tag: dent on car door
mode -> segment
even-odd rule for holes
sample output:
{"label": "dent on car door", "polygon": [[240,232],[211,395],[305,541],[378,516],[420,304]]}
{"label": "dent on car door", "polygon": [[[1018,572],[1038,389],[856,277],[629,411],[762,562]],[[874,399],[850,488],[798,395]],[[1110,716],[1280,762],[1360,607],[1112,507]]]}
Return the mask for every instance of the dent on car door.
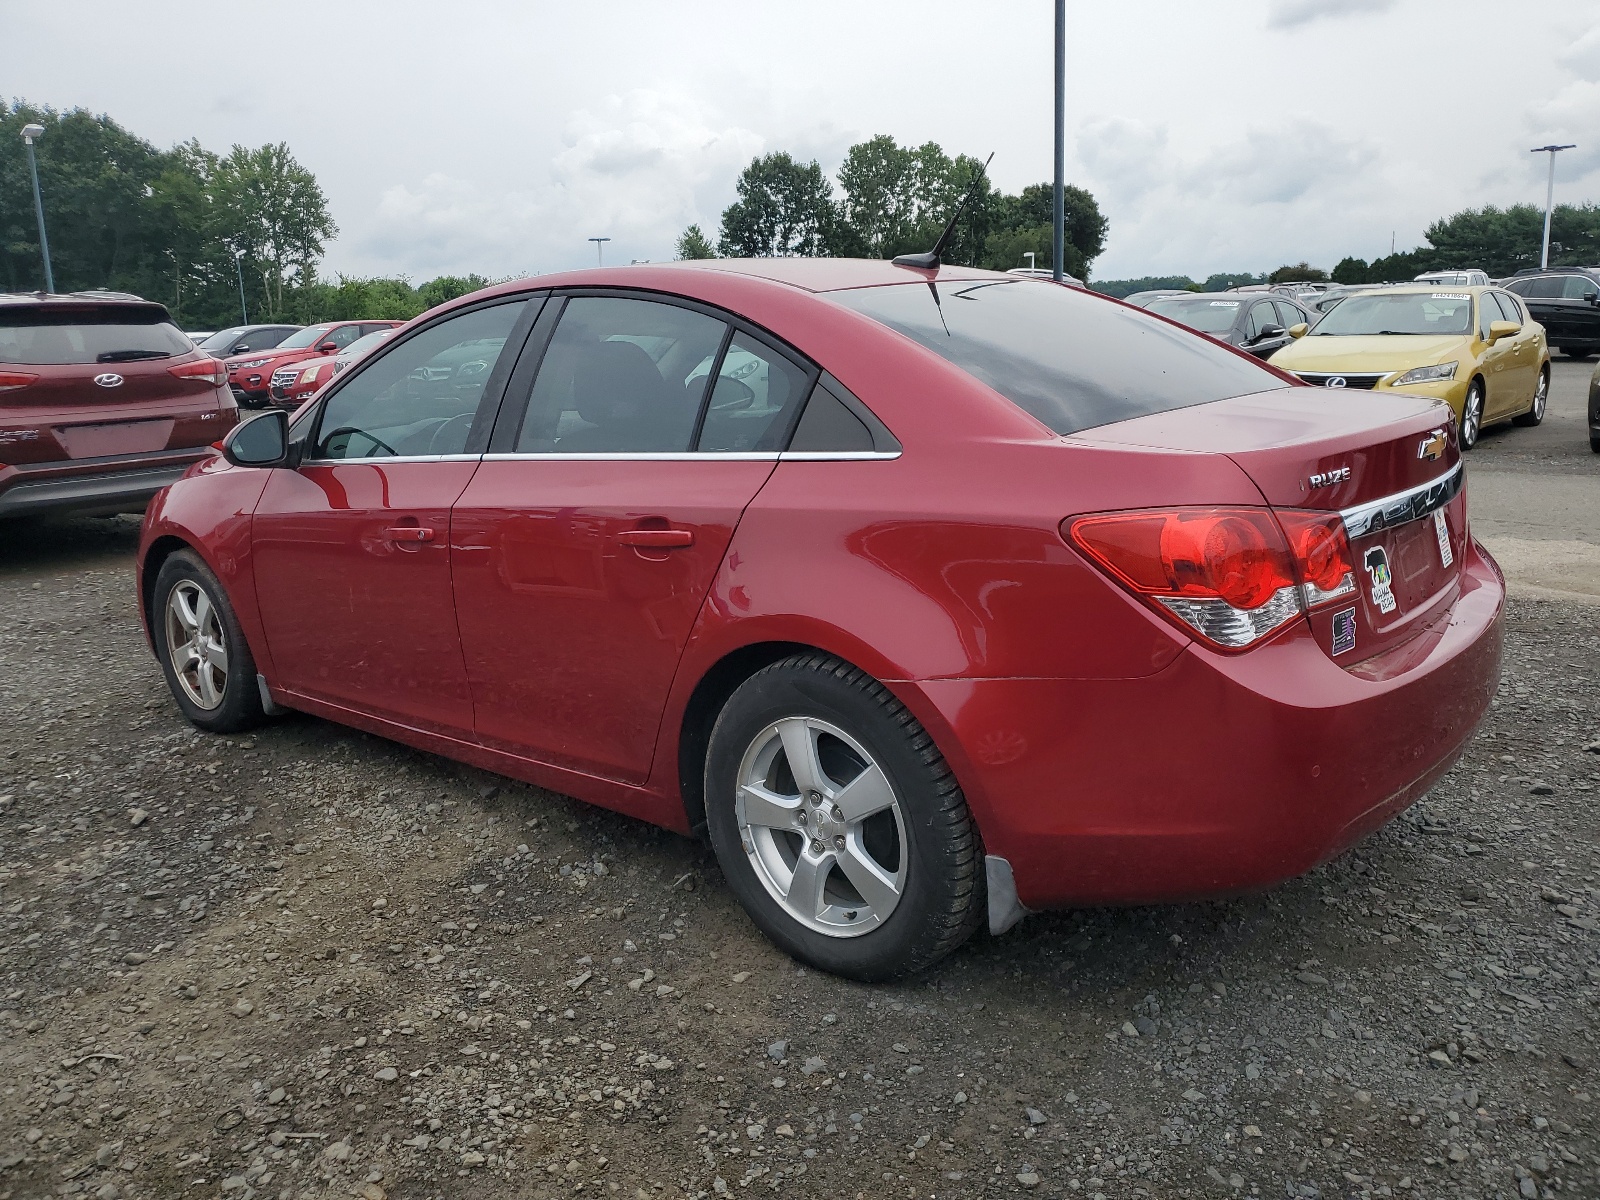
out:
{"label": "dent on car door", "polygon": [[507,342],[525,328],[526,297],[449,315],[376,354],[343,376],[314,419],[299,468],[274,470],[252,521],[258,600],[279,683],[293,693],[436,732],[470,734],[471,703],[454,620],[448,537],[450,507],[471,479],[505,375],[494,371]]}
{"label": "dent on car door", "polygon": [[648,778],[662,711],[681,653],[743,511],[768,477],[813,377],[797,360],[707,311],[638,296],[589,294],[551,303],[514,372],[488,456],[454,509],[452,535],[458,617],[480,741],[567,770],[637,785]]}

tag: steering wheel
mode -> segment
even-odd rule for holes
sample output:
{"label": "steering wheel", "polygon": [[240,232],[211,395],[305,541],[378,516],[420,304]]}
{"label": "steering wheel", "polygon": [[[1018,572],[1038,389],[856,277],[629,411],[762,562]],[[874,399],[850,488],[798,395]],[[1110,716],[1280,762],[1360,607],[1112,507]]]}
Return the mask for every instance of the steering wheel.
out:
{"label": "steering wheel", "polygon": [[[358,428],[346,426],[337,428],[325,436],[323,443],[325,445],[340,434],[358,436],[371,442],[373,447],[386,451],[389,455],[398,457],[398,451],[370,432]],[[358,457],[353,454],[346,457]]]}

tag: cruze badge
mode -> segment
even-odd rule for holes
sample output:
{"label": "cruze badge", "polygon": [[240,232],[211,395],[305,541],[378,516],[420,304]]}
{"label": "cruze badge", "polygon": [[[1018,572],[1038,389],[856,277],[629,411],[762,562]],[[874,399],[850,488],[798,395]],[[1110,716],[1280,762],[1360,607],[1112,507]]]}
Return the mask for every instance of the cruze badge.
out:
{"label": "cruze badge", "polygon": [[1341,376],[1331,376],[1324,381],[1324,386],[1328,388],[1338,389],[1342,389],[1347,386],[1347,382],[1345,378]]}
{"label": "cruze badge", "polygon": [[1348,481],[1351,477],[1351,469],[1347,466],[1335,468],[1327,472],[1313,473],[1308,478],[1308,488],[1313,489],[1325,487]]}
{"label": "cruze badge", "polygon": [[1418,446],[1418,459],[1437,460],[1443,456],[1447,445],[1447,433],[1445,429],[1441,428],[1433,431]]}
{"label": "cruze badge", "polygon": [[1392,577],[1385,549],[1381,546],[1374,546],[1365,552],[1363,563],[1371,582],[1371,598],[1381,612],[1386,614],[1395,611],[1397,604],[1392,589]]}
{"label": "cruze badge", "polygon": [[106,373],[95,376],[94,383],[99,386],[109,388],[120,386],[124,381],[124,377],[118,374],[112,373]]}

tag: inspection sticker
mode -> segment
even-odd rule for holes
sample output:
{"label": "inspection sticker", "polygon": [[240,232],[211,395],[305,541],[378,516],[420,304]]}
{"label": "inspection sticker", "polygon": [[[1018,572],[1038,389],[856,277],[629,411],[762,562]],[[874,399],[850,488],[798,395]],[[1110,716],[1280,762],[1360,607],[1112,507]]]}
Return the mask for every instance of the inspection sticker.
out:
{"label": "inspection sticker", "polygon": [[1469,294],[1461,293],[1447,293],[1435,292],[1430,295],[1430,299],[1435,299],[1461,301],[1469,301],[1471,298]]}
{"label": "inspection sticker", "polygon": [[1433,515],[1434,524],[1442,565],[1447,568],[1453,564],[1453,554],[1448,526],[1443,509],[1436,509]]}
{"label": "inspection sticker", "polygon": [[1211,301],[1208,306],[1215,307],[1238,307],[1240,302],[1236,301]]}
{"label": "inspection sticker", "polygon": [[1352,650],[1356,643],[1356,609],[1352,607],[1336,613],[1333,618],[1332,654],[1336,656]]}

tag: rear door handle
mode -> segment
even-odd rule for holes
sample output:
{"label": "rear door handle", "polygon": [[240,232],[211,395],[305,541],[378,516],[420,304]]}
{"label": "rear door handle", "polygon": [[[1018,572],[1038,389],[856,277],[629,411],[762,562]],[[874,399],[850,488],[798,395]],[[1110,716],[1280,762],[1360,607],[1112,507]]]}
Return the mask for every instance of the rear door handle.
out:
{"label": "rear door handle", "polygon": [[694,541],[693,531],[688,529],[639,529],[620,532],[616,536],[616,540],[622,544],[644,548],[674,548],[691,546]]}
{"label": "rear door handle", "polygon": [[385,532],[389,540],[399,543],[425,543],[434,541],[435,531],[431,527],[411,526],[400,526],[387,528]]}

